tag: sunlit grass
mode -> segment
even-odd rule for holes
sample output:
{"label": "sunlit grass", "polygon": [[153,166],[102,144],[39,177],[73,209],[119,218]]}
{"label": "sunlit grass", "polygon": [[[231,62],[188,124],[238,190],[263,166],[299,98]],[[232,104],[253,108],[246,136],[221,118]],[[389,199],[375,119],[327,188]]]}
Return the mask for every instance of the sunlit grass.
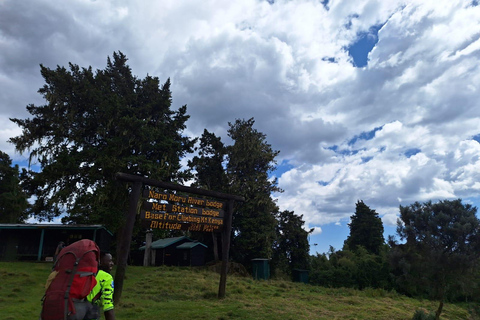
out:
{"label": "sunlit grass", "polygon": [[[333,289],[280,280],[256,281],[249,277],[229,276],[227,280],[227,296],[222,301],[217,298],[218,287],[220,278],[218,274],[202,269],[171,267],[137,267],[129,266],[127,270],[120,304],[116,306],[117,319],[142,320],[177,319],[209,319],[216,320],[239,319],[368,319],[390,320],[411,319],[418,308],[431,312],[436,309],[438,303],[426,300],[416,300],[386,290],[368,289],[361,291],[346,288]],[[41,309],[41,298],[44,292],[43,286],[51,268],[51,264],[18,262],[12,263],[0,262],[0,319],[24,320],[37,319]],[[469,312],[469,305],[455,304],[446,304],[441,319],[475,319]]]}

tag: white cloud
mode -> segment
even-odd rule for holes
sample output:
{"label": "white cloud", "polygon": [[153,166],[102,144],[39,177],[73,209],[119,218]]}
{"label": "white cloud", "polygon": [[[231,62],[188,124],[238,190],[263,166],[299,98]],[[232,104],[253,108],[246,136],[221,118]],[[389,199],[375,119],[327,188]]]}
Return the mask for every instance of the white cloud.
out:
{"label": "white cloud", "polygon": [[[312,230],[313,228],[313,232],[311,233],[309,234],[313,236],[315,235],[319,235],[322,234],[322,228],[320,227],[315,227],[311,228]],[[310,230],[310,228],[306,228],[307,231],[311,231]]]}
{"label": "white cloud", "polygon": [[[280,176],[280,187],[286,191],[277,196],[280,207],[303,215],[308,225],[314,227],[332,223],[343,224],[354,211],[355,201],[362,199],[381,215],[384,223],[394,224],[399,205],[436,198],[471,197],[479,192],[480,146],[471,138],[479,134],[480,36],[480,6],[469,6],[469,1],[454,0],[356,1],[329,1],[327,8],[318,1],[309,0],[268,2],[253,0],[235,2],[215,1],[141,1],[133,3],[118,1],[5,0],[0,3],[0,123],[0,149],[18,158],[6,140],[21,131],[7,117],[27,117],[25,105],[44,103],[36,92],[43,84],[38,65],[42,63],[51,68],[71,62],[85,67],[104,68],[107,56],[118,50],[126,54],[133,72],[140,77],[150,74],[164,81],[171,77],[174,108],[187,104],[190,117],[186,133],[197,136],[206,128],[220,135],[226,140],[227,123],[239,118],[255,117],[257,129],[265,133],[273,148],[281,151],[279,161],[286,160],[294,168]],[[356,69],[346,49],[374,26],[382,26],[378,33],[378,42],[368,56],[368,66]],[[363,135],[375,129],[375,133],[365,139]]]}
{"label": "white cloud", "polygon": [[[383,225],[393,226],[396,226],[398,217],[398,213],[396,212],[390,212],[385,214],[381,217]],[[381,209],[375,208],[376,212],[382,212]],[[396,211],[398,211],[397,209]]]}

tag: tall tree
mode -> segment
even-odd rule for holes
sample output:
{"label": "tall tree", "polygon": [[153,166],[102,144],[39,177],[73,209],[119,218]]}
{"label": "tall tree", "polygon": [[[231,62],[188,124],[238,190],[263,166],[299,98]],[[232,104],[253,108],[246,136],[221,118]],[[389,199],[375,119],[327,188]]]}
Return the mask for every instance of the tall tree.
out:
{"label": "tall tree", "polygon": [[[188,166],[194,171],[194,182],[191,186],[222,192],[227,192],[229,187],[228,180],[224,166],[224,163],[226,155],[226,148],[221,140],[221,138],[205,129],[199,141],[198,155],[188,162]],[[218,239],[216,233],[212,233],[212,237],[208,237],[205,233],[198,233],[194,237],[200,240],[213,249],[213,259],[218,262],[219,258],[218,250],[220,246],[218,246]]]}
{"label": "tall tree", "polygon": [[228,162],[227,171],[230,183],[230,193],[245,196],[246,202],[238,207],[233,218],[233,226],[232,257],[247,266],[251,265],[251,259],[258,258],[272,258],[273,242],[275,238],[275,215],[279,210],[272,197],[272,193],[280,190],[277,185],[276,179],[269,179],[269,175],[276,167],[275,158],[279,152],[273,150],[266,140],[266,135],[253,128],[255,120],[252,118],[248,120],[237,119],[234,123],[229,123],[228,135],[233,141],[233,145],[227,147]]}
{"label": "tall tree", "polygon": [[65,214],[64,221],[72,223],[100,223],[115,231],[122,225],[129,190],[114,179],[117,171],[168,181],[181,179],[179,159],[192,149],[192,141],[181,134],[188,118],[185,105],[176,111],[171,110],[171,96],[169,79],[161,86],[158,78],[149,76],[139,79],[133,75],[124,54],[115,52],[112,60],[108,56],[106,68],[95,72],[90,68],[82,68],[70,63],[69,70],[59,66],[54,70],[41,66],[41,72],[46,84],[39,90],[47,104],[40,106],[28,105],[27,109],[33,118],[11,120],[22,128],[22,135],[9,139],[20,153],[30,152],[30,159],[38,161],[42,171],[34,173],[28,189],[36,199],[33,206],[33,213],[40,220],[49,220]]}
{"label": "tall tree", "polygon": [[400,206],[400,217],[397,227],[397,233],[406,243],[402,244],[390,243],[393,247],[392,251],[397,266],[400,266],[401,273],[397,274],[399,281],[409,283],[421,288],[426,288],[432,298],[438,299],[439,305],[436,314],[436,320],[440,317],[445,299],[448,295],[456,290],[459,283],[466,285],[472,285],[471,279],[478,271],[478,264],[480,253],[480,221],[476,216],[477,209],[468,204],[463,204],[460,199],[452,201],[446,200],[436,203],[428,202],[421,204],[417,202],[409,206],[404,207]]}
{"label": "tall tree", "polygon": [[224,164],[227,149],[219,137],[205,129],[200,139],[200,143],[198,149],[198,156],[193,157],[193,159],[188,162],[189,167],[195,171],[195,179],[194,186],[210,190],[221,191],[228,191],[228,179],[225,171]]}
{"label": "tall tree", "polygon": [[0,223],[23,223],[28,215],[26,211],[28,204],[26,196],[20,184],[20,177],[19,166],[17,165],[12,166],[12,161],[8,154],[0,151]]}
{"label": "tall tree", "polygon": [[314,229],[307,231],[303,228],[305,223],[302,216],[295,215],[293,211],[285,210],[277,214],[276,238],[274,248],[273,264],[275,264],[281,269],[290,274],[295,268],[300,269],[308,269],[309,265],[310,249],[308,240],[308,236]]}
{"label": "tall tree", "polygon": [[376,211],[369,208],[364,202],[360,200],[356,204],[356,209],[355,214],[351,216],[351,221],[349,224],[350,230],[350,234],[345,242],[345,247],[355,252],[358,246],[363,246],[369,253],[379,254],[385,242],[383,235],[384,229],[381,219]]}

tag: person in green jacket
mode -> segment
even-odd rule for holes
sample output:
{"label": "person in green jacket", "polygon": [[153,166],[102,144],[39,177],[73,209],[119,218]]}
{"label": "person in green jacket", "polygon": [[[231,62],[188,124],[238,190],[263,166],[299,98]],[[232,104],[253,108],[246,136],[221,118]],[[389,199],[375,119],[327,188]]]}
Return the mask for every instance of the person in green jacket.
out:
{"label": "person in green jacket", "polygon": [[102,309],[106,320],[115,320],[114,306],[113,302],[114,284],[113,278],[110,273],[114,265],[112,255],[106,252],[101,252],[100,259],[99,270],[96,276],[97,283],[88,296],[87,295],[87,300],[93,304],[93,312],[89,313],[86,318],[90,320],[99,319],[100,317],[100,312]]}

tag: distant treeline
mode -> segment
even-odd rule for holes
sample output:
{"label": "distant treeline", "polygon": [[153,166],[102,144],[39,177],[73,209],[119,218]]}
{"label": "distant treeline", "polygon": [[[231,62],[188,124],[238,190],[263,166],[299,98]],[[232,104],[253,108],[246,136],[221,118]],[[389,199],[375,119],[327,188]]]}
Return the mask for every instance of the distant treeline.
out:
{"label": "distant treeline", "polygon": [[480,224],[476,214],[477,208],[464,203],[459,199],[454,201],[446,200],[437,202],[415,203],[407,207],[400,206],[400,217],[397,224],[398,241],[391,235],[386,244],[383,240],[383,227],[377,213],[369,208],[361,200],[357,204],[355,213],[351,218],[350,233],[342,250],[337,251],[331,247],[328,253],[310,257],[310,283],[328,287],[349,287],[358,289],[373,288],[381,288],[387,290],[393,290],[412,297],[434,299],[439,301],[439,306],[436,312],[436,317],[440,315],[445,301],[453,302],[480,301],[480,269],[479,265],[480,243]]}

